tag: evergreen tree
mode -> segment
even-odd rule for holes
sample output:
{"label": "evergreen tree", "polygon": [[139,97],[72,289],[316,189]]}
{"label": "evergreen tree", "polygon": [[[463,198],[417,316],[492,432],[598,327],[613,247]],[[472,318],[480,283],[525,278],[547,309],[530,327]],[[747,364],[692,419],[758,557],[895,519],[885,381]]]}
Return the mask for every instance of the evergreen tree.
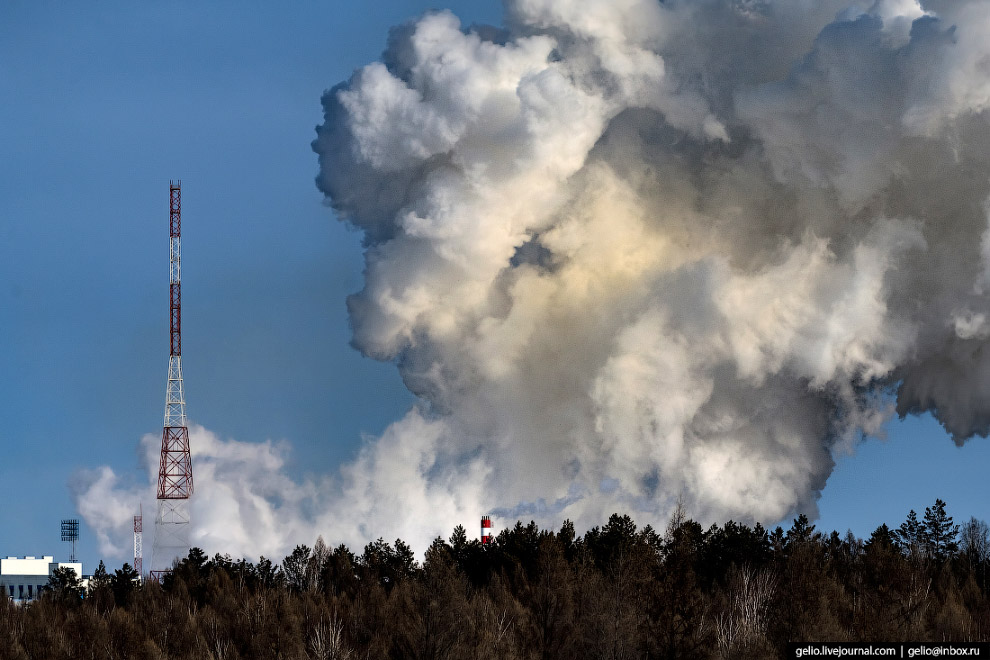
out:
{"label": "evergreen tree", "polygon": [[115,602],[119,606],[125,606],[129,603],[132,593],[138,588],[139,573],[127,563],[124,563],[121,569],[117,569],[114,574],[110,579],[110,588],[113,594]]}
{"label": "evergreen tree", "polygon": [[362,567],[367,577],[380,583],[386,590],[390,590],[405,578],[413,574],[416,567],[415,556],[410,547],[397,538],[394,548],[380,537],[376,542],[367,544],[360,561]]}
{"label": "evergreen tree", "polygon": [[356,559],[353,553],[344,545],[340,544],[330,554],[324,566],[323,589],[336,595],[347,594],[354,597],[360,586],[356,573]]}
{"label": "evergreen tree", "polygon": [[201,548],[193,547],[187,556],[176,563],[172,571],[165,576],[162,582],[163,588],[167,591],[172,591],[178,583],[182,583],[190,595],[200,604],[205,603],[207,581],[210,569],[212,564],[206,554]]}
{"label": "evergreen tree", "polygon": [[810,524],[808,517],[804,514],[800,514],[799,517],[793,520],[792,527],[786,532],[785,543],[787,548],[790,548],[797,544],[809,542],[815,538],[815,525]]}
{"label": "evergreen tree", "polygon": [[958,544],[957,539],[959,532],[959,526],[953,524],[953,518],[947,514],[945,509],[946,503],[937,498],[934,506],[926,508],[925,514],[921,531],[921,538],[928,553],[932,557],[939,563],[944,562],[958,551]]}
{"label": "evergreen tree", "polygon": [[108,587],[110,582],[110,577],[107,571],[103,560],[100,560],[98,567],[90,578],[88,588],[91,593],[104,587]]}
{"label": "evergreen tree", "polygon": [[924,546],[923,531],[922,524],[918,521],[916,512],[912,509],[909,513],[905,522],[893,533],[898,545],[902,551],[910,556],[915,556],[919,554]]}
{"label": "evergreen tree", "polygon": [[417,565],[415,558],[415,554],[411,548],[400,539],[396,539],[394,546],[394,565],[398,580],[412,576],[415,572]]}
{"label": "evergreen tree", "polygon": [[558,539],[565,550],[570,550],[574,543],[576,536],[574,523],[569,519],[565,519],[557,536]]}
{"label": "evergreen tree", "polygon": [[256,568],[256,573],[259,584],[265,588],[271,589],[280,585],[283,581],[283,574],[279,566],[274,564],[271,560],[261,555]]}
{"label": "evergreen tree", "polygon": [[457,525],[449,538],[449,551],[451,556],[455,563],[463,569],[464,567],[467,554],[468,542],[466,531],[462,525]]}
{"label": "evergreen tree", "polygon": [[65,602],[79,601],[83,594],[83,588],[82,581],[76,573],[75,569],[70,567],[58,567],[53,570],[45,587],[45,590],[50,593],[58,600]]}
{"label": "evergreen tree", "polygon": [[106,569],[104,562],[101,560],[97,568],[89,581],[86,598],[101,614],[105,614],[114,604],[114,600],[111,588],[111,578]]}
{"label": "evergreen tree", "polygon": [[297,592],[303,592],[306,588],[306,571],[309,564],[311,552],[309,547],[303,544],[297,545],[289,556],[285,557],[282,563],[282,571],[289,588]]}
{"label": "evergreen tree", "polygon": [[778,525],[768,536],[768,543],[773,556],[779,558],[783,557],[785,548],[785,533],[781,526]]}
{"label": "evergreen tree", "polygon": [[892,532],[886,524],[883,524],[872,532],[870,537],[866,542],[864,547],[867,551],[879,549],[888,549],[896,547],[897,543],[895,536],[896,532]]}

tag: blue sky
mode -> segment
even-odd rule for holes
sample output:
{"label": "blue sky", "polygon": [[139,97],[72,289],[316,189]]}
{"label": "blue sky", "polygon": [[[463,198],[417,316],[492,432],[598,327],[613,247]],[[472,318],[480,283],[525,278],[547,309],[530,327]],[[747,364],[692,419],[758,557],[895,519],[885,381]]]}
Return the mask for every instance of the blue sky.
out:
{"label": "blue sky", "polygon": [[[189,418],[223,436],[254,442],[283,439],[291,443],[293,474],[325,474],[356,453],[362,433],[378,434],[414,403],[393,365],[367,360],[352,348],[344,297],[362,287],[360,236],[334,221],[313,181],[318,165],[309,145],[322,118],[320,94],[379,56],[391,27],[434,6],[424,2],[387,0],[373,6],[356,2],[300,2],[287,9],[264,3],[101,3],[98,8],[51,3],[0,3],[0,335],[0,398],[6,423],[0,427],[0,555],[69,554],[59,539],[59,519],[76,516],[67,486],[77,470],[106,465],[141,482],[137,444],[143,434],[161,432],[167,358],[167,193],[169,179],[183,179],[184,374]],[[977,437],[960,450],[928,416],[889,424],[887,441],[868,441],[853,455],[841,457],[820,501],[820,528],[868,534],[878,523],[899,524],[911,507],[919,511],[941,496],[959,523],[972,515],[990,519],[983,465],[990,464],[989,443]],[[502,21],[498,2],[445,2],[465,23]],[[95,542],[84,523],[79,553],[89,573],[99,558]]]}

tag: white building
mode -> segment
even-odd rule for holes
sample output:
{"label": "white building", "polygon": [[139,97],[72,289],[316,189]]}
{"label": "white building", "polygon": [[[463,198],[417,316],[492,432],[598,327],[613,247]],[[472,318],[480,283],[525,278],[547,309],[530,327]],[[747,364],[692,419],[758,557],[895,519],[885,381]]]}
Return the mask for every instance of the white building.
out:
{"label": "white building", "polygon": [[38,558],[31,556],[21,558],[15,557],[0,558],[0,586],[14,602],[21,603],[26,602],[38,597],[42,588],[48,584],[49,576],[58,568],[72,568],[78,577],[83,578],[82,562],[55,562],[53,556],[45,556]]}

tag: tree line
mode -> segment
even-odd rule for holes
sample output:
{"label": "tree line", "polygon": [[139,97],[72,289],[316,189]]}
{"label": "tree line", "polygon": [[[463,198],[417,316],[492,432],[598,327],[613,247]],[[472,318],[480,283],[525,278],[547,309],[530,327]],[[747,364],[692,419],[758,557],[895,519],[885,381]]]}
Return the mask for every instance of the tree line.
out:
{"label": "tree line", "polygon": [[781,657],[787,641],[986,641],[990,636],[990,531],[982,520],[956,525],[940,499],[919,518],[913,510],[897,529],[882,524],[865,541],[852,534],[821,533],[802,514],[784,531],[730,522],[707,528],[677,512],[662,532],[618,514],[579,537],[569,521],[556,531],[518,522],[484,546],[459,525],[447,540],[435,539],[420,563],[405,542],[377,540],[356,554],[342,544],[332,548],[319,537],[313,546],[300,545],[279,563],[263,557],[257,563],[193,549],[162,582],[140,582],[129,564],[109,575],[102,562],[85,591],[72,571],[55,572],[40,599],[23,606],[0,599],[0,658],[33,659],[50,658],[333,659],[384,658],[407,659],[764,658]]}

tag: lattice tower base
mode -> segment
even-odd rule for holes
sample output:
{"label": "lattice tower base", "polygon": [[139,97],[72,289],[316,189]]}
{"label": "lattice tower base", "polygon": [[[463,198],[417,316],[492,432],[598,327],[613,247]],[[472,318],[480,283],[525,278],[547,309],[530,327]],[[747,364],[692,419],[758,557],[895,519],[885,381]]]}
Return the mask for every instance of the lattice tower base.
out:
{"label": "lattice tower base", "polygon": [[190,548],[190,503],[188,499],[179,500],[158,500],[158,513],[156,519],[151,571],[170,571],[175,562],[188,556]]}

